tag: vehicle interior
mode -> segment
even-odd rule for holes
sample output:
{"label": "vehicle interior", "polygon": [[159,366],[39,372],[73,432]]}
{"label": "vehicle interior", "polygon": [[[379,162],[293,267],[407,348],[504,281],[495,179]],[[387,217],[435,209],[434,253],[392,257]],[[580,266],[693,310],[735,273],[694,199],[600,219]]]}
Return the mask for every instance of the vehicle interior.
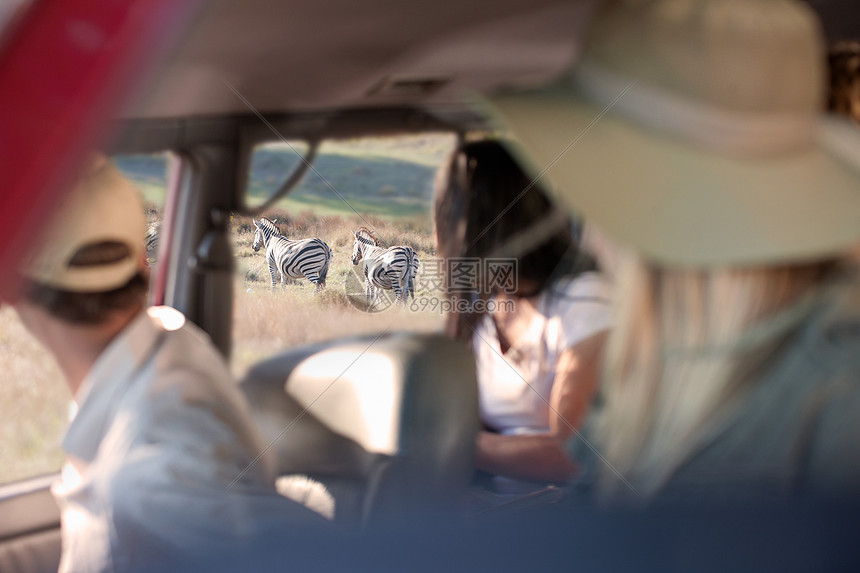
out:
{"label": "vehicle interior", "polygon": [[[93,31],[104,25],[122,39],[80,79],[42,79],[35,89],[65,88],[76,95],[59,114],[69,121],[53,131],[20,121],[6,132],[17,138],[14,159],[7,155],[3,170],[15,170],[26,193],[2,191],[4,239],[0,264],[9,265],[26,242],[26,230],[55,200],[86,149],[98,146],[115,156],[163,154],[167,159],[166,189],[151,287],[151,303],[174,306],[205,331],[228,359],[235,350],[236,261],[233,216],[263,216],[311,172],[325,142],[442,133],[461,141],[500,129],[474,102],[474,95],[549,84],[575,65],[595,0],[508,0],[418,4],[386,1],[221,0],[174,3],[131,1],[125,8],[109,7],[110,1],[34,0],[19,2],[0,21],[0,101],[29,113],[24,96],[4,91],[24,60],[37,67],[64,47],[58,26],[73,19],[80,25],[69,36],[81,45],[94,40]],[[313,495],[301,482],[321,483],[334,502],[334,522],[351,532],[394,523],[417,523],[429,515],[462,521],[459,497],[471,480],[478,419],[474,359],[465,347],[448,339],[439,327],[416,332],[393,318],[386,327],[283,348],[248,363],[240,382],[266,439],[277,453],[279,475],[294,480],[284,491],[301,502]],[[56,571],[60,553],[59,512],[49,490],[56,476],[48,473],[0,485],[0,572]],[[263,197],[251,197],[247,187],[256,149],[269,143],[284,144],[300,156]],[[810,1],[822,16],[828,36],[837,40],[859,32],[860,10],[851,2]],[[665,558],[679,549],[666,541],[650,546],[656,562],[676,568],[690,561]],[[54,36],[48,50],[34,50],[32,42]],[[634,563],[615,558],[611,565],[624,570]],[[822,548],[821,533],[806,542]],[[714,539],[726,540],[727,526]],[[673,521],[673,533],[684,527]]]}

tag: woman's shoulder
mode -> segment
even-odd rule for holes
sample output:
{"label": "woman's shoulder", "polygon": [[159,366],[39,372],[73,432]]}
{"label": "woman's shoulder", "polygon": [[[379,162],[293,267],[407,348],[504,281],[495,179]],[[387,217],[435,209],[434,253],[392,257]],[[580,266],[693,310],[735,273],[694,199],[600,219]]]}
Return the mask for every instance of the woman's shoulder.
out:
{"label": "woman's shoulder", "polygon": [[549,338],[555,340],[559,350],[571,347],[593,335],[610,328],[612,323],[611,286],[605,276],[595,272],[588,272],[577,276],[558,280],[548,292],[544,308],[550,330]]}
{"label": "woman's shoulder", "polygon": [[590,271],[571,277],[564,277],[554,282],[547,292],[547,296],[551,305],[560,309],[579,304],[587,304],[610,305],[612,293],[611,284],[607,277],[599,272]]}

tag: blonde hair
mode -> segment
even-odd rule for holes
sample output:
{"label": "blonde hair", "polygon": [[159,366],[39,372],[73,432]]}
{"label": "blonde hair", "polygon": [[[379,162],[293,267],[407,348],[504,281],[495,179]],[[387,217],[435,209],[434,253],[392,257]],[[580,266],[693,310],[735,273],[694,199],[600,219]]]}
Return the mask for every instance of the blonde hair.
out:
{"label": "blonde hair", "polygon": [[834,261],[788,266],[701,270],[671,269],[647,263],[634,254],[618,252],[615,317],[616,325],[608,343],[603,390],[604,407],[596,421],[596,443],[610,465],[602,467],[597,492],[605,499],[626,498],[631,483],[642,500],[654,496],[688,454],[699,433],[726,411],[727,404],[755,383],[757,374],[789,332],[807,316],[822,281],[836,265]]}

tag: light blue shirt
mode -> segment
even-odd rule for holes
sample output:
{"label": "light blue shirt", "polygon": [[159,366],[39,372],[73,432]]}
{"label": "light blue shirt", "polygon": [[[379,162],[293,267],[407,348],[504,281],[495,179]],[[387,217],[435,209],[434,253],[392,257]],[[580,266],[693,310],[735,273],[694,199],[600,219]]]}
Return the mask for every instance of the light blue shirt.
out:
{"label": "light blue shirt", "polygon": [[225,363],[205,335],[178,312],[166,307],[154,307],[137,317],[103,352],[78,391],[79,408],[62,443],[67,456],[61,480],[53,489],[62,512],[63,552],[60,571],[86,572],[163,570],[177,559],[221,554],[238,558],[266,536],[288,533],[291,525],[300,526],[320,522],[315,514],[277,495],[274,489],[274,463],[265,453],[266,446],[253,423],[246,402],[230,376]]}

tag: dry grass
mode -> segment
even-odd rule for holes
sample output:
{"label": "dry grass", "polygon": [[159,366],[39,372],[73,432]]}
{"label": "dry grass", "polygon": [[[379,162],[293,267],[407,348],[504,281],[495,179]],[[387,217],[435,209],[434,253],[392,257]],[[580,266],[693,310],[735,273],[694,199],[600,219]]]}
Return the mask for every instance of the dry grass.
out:
{"label": "dry grass", "polygon": [[0,311],[0,355],[3,367],[0,371],[0,402],[5,407],[0,428],[0,484],[16,480],[57,471],[62,464],[63,456],[60,443],[67,423],[71,394],[53,359],[24,328],[11,308],[3,307]]}
{"label": "dry grass", "polygon": [[439,316],[431,313],[416,313],[400,308],[391,308],[383,312],[370,314],[360,311],[342,300],[346,296],[342,292],[331,290],[313,299],[310,286],[297,293],[288,291],[302,287],[288,287],[287,293],[277,291],[273,293],[266,290],[240,294],[237,298],[234,313],[234,345],[231,365],[235,377],[241,377],[252,363],[292,347],[349,335],[376,333],[385,330],[436,331],[442,325]]}
{"label": "dry grass", "polygon": [[[313,285],[306,280],[271,291],[269,274],[263,251],[252,252],[253,226],[249,218],[234,218],[237,264],[236,302],[234,312],[234,342],[232,368],[235,375],[240,378],[251,363],[290,347],[348,335],[378,332],[384,329],[430,331],[442,328],[442,317],[436,312],[414,312],[407,309],[391,307],[379,313],[364,313],[350,302],[350,295],[361,300],[363,287],[351,262],[353,238],[351,232],[361,224],[357,217],[321,216],[305,213],[292,217],[276,212],[269,218],[277,218],[282,234],[296,238],[319,237],[329,245],[333,252],[326,290],[315,295]],[[421,261],[434,257],[432,237],[425,229],[429,224],[411,220],[391,222],[371,218],[370,222],[387,244],[407,244],[416,249]],[[420,281],[416,285],[416,297],[430,294]]]}

